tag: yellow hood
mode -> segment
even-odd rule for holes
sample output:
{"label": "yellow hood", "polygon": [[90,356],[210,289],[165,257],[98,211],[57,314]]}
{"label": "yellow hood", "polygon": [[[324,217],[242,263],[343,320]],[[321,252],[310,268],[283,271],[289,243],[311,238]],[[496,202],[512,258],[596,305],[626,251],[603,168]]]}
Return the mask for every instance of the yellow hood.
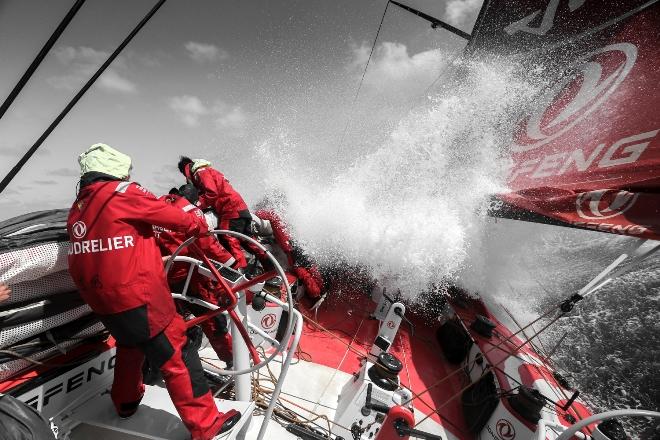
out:
{"label": "yellow hood", "polygon": [[210,166],[213,165],[209,161],[202,159],[194,159],[192,164],[191,167],[191,173],[195,174],[194,173],[201,168]]}
{"label": "yellow hood", "polygon": [[121,179],[129,178],[132,168],[131,158],[124,154],[105,144],[97,143],[88,148],[85,152],[80,155],[78,159],[81,171],[81,176],[89,172],[100,172]]}

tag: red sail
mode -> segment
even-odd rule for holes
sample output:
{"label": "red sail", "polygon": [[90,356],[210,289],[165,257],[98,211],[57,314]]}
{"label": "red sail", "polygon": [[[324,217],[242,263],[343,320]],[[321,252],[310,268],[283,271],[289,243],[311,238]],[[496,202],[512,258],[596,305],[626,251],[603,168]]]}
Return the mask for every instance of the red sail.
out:
{"label": "red sail", "polygon": [[514,164],[508,182],[511,192],[499,195],[495,215],[660,240],[660,3],[655,1],[639,2],[632,1],[612,6],[591,0],[549,0],[517,3],[512,10],[510,1],[490,1],[482,13],[469,50],[476,54],[481,50],[523,52],[529,56],[563,61],[554,69],[560,74],[536,100],[522,119],[511,150]]}

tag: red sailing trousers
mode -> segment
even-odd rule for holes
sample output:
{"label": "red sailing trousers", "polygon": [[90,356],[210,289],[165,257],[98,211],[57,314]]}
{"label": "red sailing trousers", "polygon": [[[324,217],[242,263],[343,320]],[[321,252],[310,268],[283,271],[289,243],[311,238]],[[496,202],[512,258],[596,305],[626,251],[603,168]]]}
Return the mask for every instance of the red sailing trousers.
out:
{"label": "red sailing trousers", "polygon": [[120,415],[129,416],[137,409],[145,389],[142,379],[142,364],[146,356],[153,365],[159,368],[163,376],[167,389],[184,424],[191,433],[193,440],[211,440],[218,432],[230,413],[224,414],[218,411],[204,376],[200,360],[197,356],[191,356],[187,359],[183,358],[182,350],[187,341],[185,325],[183,319],[176,314],[171,323],[160,333],[146,343],[138,347],[130,347],[118,345],[111,397]]}
{"label": "red sailing trousers", "polygon": [[[245,268],[247,265],[247,261],[243,250],[241,246],[241,242],[235,237],[223,234],[218,237],[219,241],[223,244],[224,248],[228,250],[236,260],[235,267],[238,268]],[[221,218],[219,220],[218,229],[225,230],[231,230],[230,225],[231,218]]]}
{"label": "red sailing trousers", "polygon": [[[219,359],[227,363],[233,363],[232,348],[232,337],[228,330],[228,324],[227,319],[223,314],[219,316],[205,320],[200,325],[209,342],[216,353]],[[218,301],[214,289],[213,281],[206,277],[200,274],[195,270],[190,281],[188,295],[194,296],[212,304],[218,305]],[[194,315],[199,316],[209,311],[209,310],[201,306],[187,303],[183,304],[179,303],[180,308],[186,309]],[[170,280],[172,291],[177,292],[181,292],[186,278],[176,277]]]}

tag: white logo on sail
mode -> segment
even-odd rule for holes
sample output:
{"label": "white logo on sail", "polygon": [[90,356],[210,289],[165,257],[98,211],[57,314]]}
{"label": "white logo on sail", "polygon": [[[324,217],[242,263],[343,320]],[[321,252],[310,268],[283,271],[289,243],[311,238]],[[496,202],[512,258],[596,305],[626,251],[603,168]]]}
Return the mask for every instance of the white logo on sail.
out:
{"label": "white logo on sail", "polygon": [[[589,53],[578,59],[572,69],[576,73],[566,76],[541,96],[535,105],[536,109],[527,119],[525,134],[528,139],[523,145],[512,145],[513,152],[523,152],[538,148],[552,141],[567,132],[591,113],[602,105],[619,86],[629,74],[637,58],[637,47],[630,43],[617,43]],[[579,87],[573,98],[567,103],[554,115],[548,118],[550,111],[557,103],[557,99],[562,97],[570,87]],[[618,64],[607,76],[603,77],[604,67],[602,62],[615,60]],[[599,54],[606,54],[597,60],[592,59]],[[620,54],[624,54],[622,61],[616,58],[621,58]]]}
{"label": "white logo on sail", "polygon": [[638,198],[638,194],[633,193],[621,190],[598,190],[579,194],[576,201],[577,214],[584,219],[608,219],[622,214],[632,207]]}
{"label": "white logo on sail", "polygon": [[73,224],[72,229],[72,234],[74,238],[79,239],[83,238],[86,234],[87,230],[86,225],[83,221],[78,221]]}

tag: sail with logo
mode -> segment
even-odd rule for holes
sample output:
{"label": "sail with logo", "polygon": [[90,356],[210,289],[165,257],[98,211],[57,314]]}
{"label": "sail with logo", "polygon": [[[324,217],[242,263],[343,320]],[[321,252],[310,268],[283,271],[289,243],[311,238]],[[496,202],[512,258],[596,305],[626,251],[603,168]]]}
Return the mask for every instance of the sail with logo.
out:
{"label": "sail with logo", "polygon": [[481,53],[515,54],[533,69],[542,72],[545,87],[522,115],[511,148],[513,164],[508,181],[510,192],[496,196],[490,213],[494,216],[595,230],[657,240],[660,236],[660,116],[657,106],[660,98],[660,5],[658,1],[597,2],[592,0],[527,0],[513,3],[505,0],[491,0],[483,7],[467,51],[477,56]]}

